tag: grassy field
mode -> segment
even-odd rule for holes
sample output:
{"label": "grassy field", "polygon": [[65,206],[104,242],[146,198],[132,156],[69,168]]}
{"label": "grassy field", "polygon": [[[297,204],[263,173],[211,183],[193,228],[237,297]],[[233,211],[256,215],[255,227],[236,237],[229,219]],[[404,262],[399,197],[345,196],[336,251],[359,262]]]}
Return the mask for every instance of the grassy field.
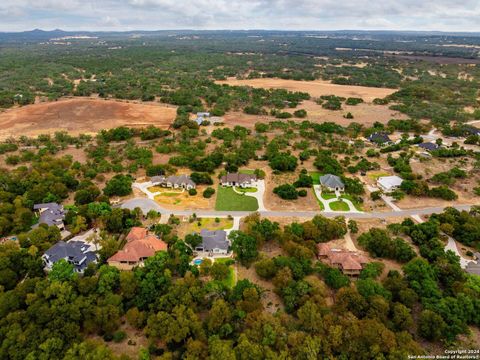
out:
{"label": "grassy field", "polygon": [[348,205],[345,202],[341,201],[334,201],[336,202],[331,202],[329,205],[332,210],[335,211],[348,211],[350,210]]}
{"label": "grassy field", "polygon": [[322,192],[321,195],[324,200],[328,200],[332,199],[337,197],[336,196],[335,193],[326,192]]}
{"label": "grassy field", "polygon": [[247,188],[235,187],[235,190],[241,192],[245,193],[250,192],[248,193],[253,193],[257,192],[257,189],[252,187],[253,188]]}
{"label": "grassy field", "polygon": [[214,218],[201,218],[191,223],[187,222],[185,223],[181,223],[176,229],[178,236],[182,238],[186,235],[194,232],[199,233],[202,229],[213,230],[222,230],[229,229],[233,227],[233,220],[226,218],[218,218],[220,222],[216,222]]}
{"label": "grassy field", "polygon": [[313,184],[316,185],[320,185],[320,178],[321,174],[317,172],[313,172],[309,174],[312,178],[313,180]]}
{"label": "grassy field", "polygon": [[258,203],[256,198],[244,195],[238,194],[230,187],[225,187],[219,186],[217,192],[217,197],[216,201],[215,210],[220,211],[254,211],[258,209]]}
{"label": "grassy field", "polygon": [[244,174],[248,174],[253,175],[255,172],[255,170],[249,169],[241,169],[237,172]]}
{"label": "grassy field", "polygon": [[371,179],[373,180],[377,180],[380,177],[387,176],[391,175],[391,174],[387,172],[377,171],[375,172],[369,172],[367,176]]}

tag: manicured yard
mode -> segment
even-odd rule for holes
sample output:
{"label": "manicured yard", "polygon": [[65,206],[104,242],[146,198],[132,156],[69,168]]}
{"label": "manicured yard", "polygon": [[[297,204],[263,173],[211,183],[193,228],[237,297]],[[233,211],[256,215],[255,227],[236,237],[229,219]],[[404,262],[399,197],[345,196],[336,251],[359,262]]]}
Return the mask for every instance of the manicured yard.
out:
{"label": "manicured yard", "polygon": [[332,210],[335,211],[349,211],[349,207],[345,202],[341,201],[334,201],[336,202],[331,202],[329,205]]}
{"label": "manicured yard", "polygon": [[336,198],[336,197],[335,193],[326,192],[322,191],[321,195],[324,200],[329,200],[335,198]]}
{"label": "manicured yard", "polygon": [[254,211],[258,209],[258,203],[256,198],[249,196],[236,193],[232,188],[219,186],[217,192],[217,197],[216,201],[215,210],[220,211]]}
{"label": "manicured yard", "polygon": [[363,209],[362,204],[355,200],[355,198],[349,194],[344,194],[340,197],[347,199],[351,201],[357,210],[362,211],[363,211]]}
{"label": "manicured yard", "polygon": [[235,187],[235,190],[241,192],[245,193],[248,192],[253,193],[257,192],[257,189],[253,187],[251,188],[247,188]]}
{"label": "manicured yard", "polygon": [[178,236],[184,237],[186,234],[190,234],[194,232],[199,233],[202,229],[213,230],[224,230],[229,229],[233,227],[233,220],[226,218],[218,218],[220,222],[216,222],[214,218],[199,218],[191,223],[187,222],[185,223],[181,223],[176,229]]}
{"label": "manicured yard", "polygon": [[255,172],[255,170],[251,169],[241,169],[237,172],[244,174],[254,174]]}

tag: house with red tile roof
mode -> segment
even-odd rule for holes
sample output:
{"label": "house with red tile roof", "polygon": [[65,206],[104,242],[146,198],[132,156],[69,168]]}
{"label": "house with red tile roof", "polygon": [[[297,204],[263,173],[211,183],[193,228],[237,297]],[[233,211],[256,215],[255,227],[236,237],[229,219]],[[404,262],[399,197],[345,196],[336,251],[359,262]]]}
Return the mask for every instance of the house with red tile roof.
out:
{"label": "house with red tile roof", "polygon": [[342,271],[343,274],[351,276],[358,276],[363,268],[364,265],[369,262],[367,258],[361,254],[356,252],[340,249],[332,248],[329,244],[325,243],[321,243],[317,245],[318,253],[318,258],[328,265],[337,268]]}
{"label": "house with red tile roof", "polygon": [[133,227],[126,238],[127,242],[122,250],[119,250],[118,252],[108,259],[108,264],[122,270],[130,270],[134,267],[139,266],[143,266],[145,260],[149,257],[153,256],[160,251],[167,251],[168,245],[154,235],[150,234],[147,229],[139,227]]}

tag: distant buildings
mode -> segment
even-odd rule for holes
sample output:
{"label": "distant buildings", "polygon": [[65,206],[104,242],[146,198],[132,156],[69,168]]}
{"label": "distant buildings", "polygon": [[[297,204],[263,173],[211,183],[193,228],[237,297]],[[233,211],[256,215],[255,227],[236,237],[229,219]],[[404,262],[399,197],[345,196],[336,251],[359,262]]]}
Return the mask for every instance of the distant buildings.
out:
{"label": "distant buildings", "polygon": [[375,132],[368,137],[368,140],[373,143],[380,145],[384,145],[392,143],[392,142],[387,133],[383,132]]}
{"label": "distant buildings", "polygon": [[181,175],[177,176],[171,176],[167,177],[163,176],[155,176],[151,178],[152,185],[158,185],[163,187],[174,188],[183,188],[187,190],[196,188],[196,184],[191,179],[188,175]]}
{"label": "distant buildings", "polygon": [[167,251],[167,244],[153,235],[150,235],[147,229],[139,227],[133,227],[130,231],[126,238],[127,242],[122,250],[119,250],[118,252],[108,259],[108,264],[116,267],[121,270],[130,270],[136,266],[143,266],[145,260],[149,257],[153,256],[160,251]]}
{"label": "distant buildings", "polygon": [[345,190],[345,186],[342,180],[338,176],[330,174],[326,174],[326,175],[320,177],[320,184],[324,187],[330,191],[338,191],[342,192]]}
{"label": "distant buildings", "polygon": [[337,268],[342,271],[343,274],[350,276],[358,276],[363,268],[365,264],[369,262],[366,257],[356,252],[340,249],[331,248],[329,244],[325,243],[321,243],[317,245],[318,251],[318,258],[323,262],[328,265],[332,267]]}
{"label": "distant buildings", "polygon": [[435,143],[430,142],[426,142],[424,143],[418,144],[418,148],[419,147],[427,151],[433,151],[439,149],[439,145],[438,145]]}
{"label": "distant buildings", "polygon": [[62,232],[65,228],[63,221],[65,217],[65,212],[63,206],[59,204],[53,202],[51,203],[45,203],[35,204],[33,208],[37,213],[39,217],[39,222],[31,228],[36,228],[40,224],[45,224],[49,226],[57,226]]}
{"label": "distant buildings", "polygon": [[45,270],[50,271],[55,263],[62,259],[63,259],[70,263],[74,266],[74,271],[82,274],[89,264],[97,262],[97,256],[95,252],[95,246],[84,241],[80,240],[72,240],[67,242],[61,241],[58,242],[50,248],[43,254],[42,258],[45,264]]}
{"label": "distant buildings", "polygon": [[202,243],[194,249],[195,251],[202,252],[207,252],[212,255],[221,254],[225,255],[229,253],[230,242],[227,239],[227,235],[226,231],[222,230],[216,230],[212,231],[204,229],[199,233],[202,238]]}
{"label": "distant buildings", "polygon": [[377,180],[377,184],[381,189],[382,190],[387,193],[397,190],[401,185],[403,181],[403,179],[397,176],[387,176],[383,177],[379,177]]}
{"label": "distant buildings", "polygon": [[210,117],[210,113],[208,112],[197,112],[196,117],[194,120],[199,126]]}
{"label": "distant buildings", "polygon": [[235,186],[244,188],[251,187],[256,187],[257,185],[256,183],[257,179],[256,175],[252,174],[234,173],[228,173],[220,178],[220,182],[222,186]]}

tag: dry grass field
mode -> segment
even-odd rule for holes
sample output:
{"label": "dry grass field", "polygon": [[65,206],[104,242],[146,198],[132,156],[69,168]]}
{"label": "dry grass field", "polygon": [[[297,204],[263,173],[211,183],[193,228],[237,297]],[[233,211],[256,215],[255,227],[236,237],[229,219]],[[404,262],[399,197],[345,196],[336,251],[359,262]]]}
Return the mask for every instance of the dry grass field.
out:
{"label": "dry grass field", "polygon": [[218,81],[217,84],[227,84],[233,86],[251,86],[257,88],[282,88],[291,91],[297,91],[306,92],[314,97],[318,97],[322,95],[333,95],[345,97],[359,97],[363,99],[367,102],[371,102],[376,98],[383,98],[397,91],[396,89],[381,88],[358,86],[343,85],[333,84],[329,81],[320,80],[310,81],[305,81],[289,80],[274,78],[249,79],[245,80],[239,80],[235,78],[231,78],[224,81]]}
{"label": "dry grass field", "polygon": [[64,130],[73,135],[84,133],[95,133],[103,129],[113,128],[118,126],[127,125],[131,127],[144,127],[152,125],[162,128],[168,128],[176,116],[176,107],[150,103],[138,103],[109,100],[103,100],[92,98],[75,98],[73,99],[64,99],[54,102],[48,102],[13,108],[0,113],[0,140],[13,136],[18,137],[19,135],[36,136],[40,134],[52,133]]}

